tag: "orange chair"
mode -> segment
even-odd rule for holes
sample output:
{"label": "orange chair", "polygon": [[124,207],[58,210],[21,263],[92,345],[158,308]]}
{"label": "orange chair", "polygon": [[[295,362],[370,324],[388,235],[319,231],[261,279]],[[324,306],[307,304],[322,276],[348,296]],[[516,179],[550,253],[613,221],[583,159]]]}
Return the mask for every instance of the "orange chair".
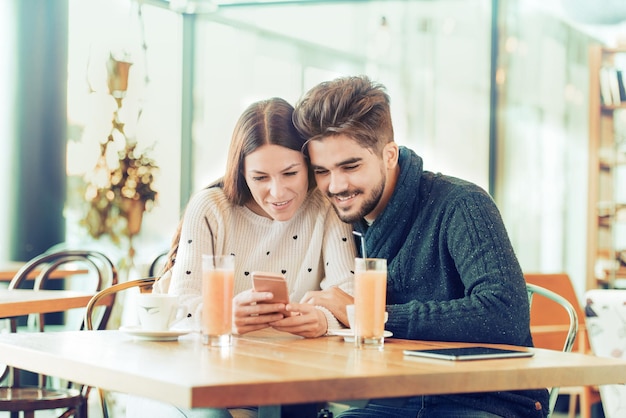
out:
{"label": "orange chair", "polygon": [[[539,297],[531,306],[531,331],[535,347],[557,350],[561,350],[568,330],[569,320],[567,313],[557,305]],[[570,279],[566,273],[545,274],[525,273],[526,282],[551,290],[568,300],[576,309],[579,325],[578,334],[574,343],[573,352],[591,353],[585,322],[585,316]],[[570,396],[569,411],[569,418],[575,418],[577,402],[580,398],[580,418],[591,418],[591,406],[601,401],[597,387],[585,386],[587,387],[564,387],[560,388],[560,394],[566,394]]]}

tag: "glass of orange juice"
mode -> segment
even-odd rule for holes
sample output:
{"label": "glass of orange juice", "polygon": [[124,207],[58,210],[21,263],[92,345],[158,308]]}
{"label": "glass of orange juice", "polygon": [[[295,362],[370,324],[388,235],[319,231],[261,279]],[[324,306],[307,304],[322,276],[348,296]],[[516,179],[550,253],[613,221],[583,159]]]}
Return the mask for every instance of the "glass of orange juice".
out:
{"label": "glass of orange juice", "polygon": [[355,344],[358,348],[369,348],[382,349],[384,345],[384,332],[386,301],[387,275],[387,259],[373,258],[355,258],[354,312],[355,322],[354,326]]}
{"label": "glass of orange juice", "polygon": [[202,258],[202,266],[203,270],[202,287],[203,304],[202,311],[202,337],[204,344],[217,347],[231,346],[232,340],[232,301],[234,294],[234,256],[212,255],[204,254]]}

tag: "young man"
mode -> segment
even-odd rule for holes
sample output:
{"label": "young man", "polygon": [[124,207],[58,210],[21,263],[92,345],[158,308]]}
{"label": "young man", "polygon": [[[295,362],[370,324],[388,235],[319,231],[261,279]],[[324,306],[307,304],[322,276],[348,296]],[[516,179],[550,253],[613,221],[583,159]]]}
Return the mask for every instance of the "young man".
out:
{"label": "young man", "polygon": [[[318,187],[332,203],[340,218],[364,235],[368,256],[388,259],[387,310],[390,316],[386,326],[396,337],[410,339],[496,343],[532,346],[529,324],[529,306],[523,274],[494,201],[479,187],[463,180],[423,170],[423,160],[411,150],[395,144],[388,97],[383,86],[363,76],[343,78],[322,83],[310,90],[297,105],[293,116],[296,127],[308,140],[304,150],[310,159]],[[522,391],[462,394],[371,400],[364,409],[352,409],[342,413],[340,417],[406,417],[410,416],[429,417],[545,417],[548,413],[548,394],[546,389]],[[350,303],[351,297],[336,289],[333,297]],[[326,306],[335,312],[342,308],[335,302]],[[323,294],[314,302],[324,304]]]}

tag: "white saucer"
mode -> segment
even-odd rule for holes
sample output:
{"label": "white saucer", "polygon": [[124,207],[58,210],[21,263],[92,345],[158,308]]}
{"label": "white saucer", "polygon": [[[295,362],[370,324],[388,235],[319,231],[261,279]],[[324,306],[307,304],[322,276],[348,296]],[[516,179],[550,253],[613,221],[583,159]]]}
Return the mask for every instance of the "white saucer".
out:
{"label": "white saucer", "polygon": [[151,331],[143,330],[140,326],[134,325],[136,326],[123,326],[118,329],[123,332],[134,336],[138,338],[143,340],[156,341],[170,341],[177,340],[179,336],[187,334],[193,331],[191,330],[178,330],[156,331]]}
{"label": "white saucer", "polygon": [[[331,330],[327,333],[330,335],[338,336],[342,336],[344,337],[344,341],[349,342],[354,342],[354,331],[351,329],[334,329],[336,330]],[[394,334],[392,332],[385,330],[383,334],[384,339],[385,338],[390,337]]]}

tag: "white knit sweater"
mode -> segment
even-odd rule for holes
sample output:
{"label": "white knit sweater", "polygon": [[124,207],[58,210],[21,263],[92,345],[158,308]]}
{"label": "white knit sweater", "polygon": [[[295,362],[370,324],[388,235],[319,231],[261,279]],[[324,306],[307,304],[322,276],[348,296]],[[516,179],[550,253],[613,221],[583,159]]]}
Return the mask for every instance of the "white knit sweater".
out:
{"label": "white knit sweater", "polygon": [[[302,206],[290,220],[282,222],[257,215],[246,207],[234,205],[227,200],[221,188],[216,187],[203,190],[194,195],[188,204],[184,218],[176,261],[169,277],[164,277],[158,281],[155,291],[176,294],[191,315],[193,326],[198,326],[202,307],[201,292],[202,265],[201,256],[213,252],[205,217],[209,221],[214,237],[215,254],[235,254],[235,279],[234,290],[235,295],[252,287],[251,271],[264,271],[282,273],[286,276],[291,301],[298,303],[307,291],[325,289],[336,285],[349,294],[353,294],[354,243],[350,225],[343,223],[337,216],[329,203],[316,188],[310,192]],[[341,328],[340,324],[326,309],[322,309],[327,318],[329,329]]]}

